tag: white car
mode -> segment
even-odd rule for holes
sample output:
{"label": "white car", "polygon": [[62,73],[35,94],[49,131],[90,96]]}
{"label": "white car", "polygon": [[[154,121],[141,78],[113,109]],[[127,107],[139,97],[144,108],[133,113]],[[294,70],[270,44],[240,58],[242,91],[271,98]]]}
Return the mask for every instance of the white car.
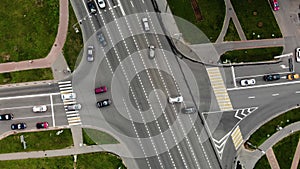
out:
{"label": "white car", "polygon": [[155,57],[155,47],[152,45],[150,45],[149,48],[149,58],[152,59]]}
{"label": "white car", "polygon": [[103,9],[106,7],[105,1],[103,0],[99,0],[97,1],[100,8]]}
{"label": "white car", "polygon": [[183,102],[183,97],[182,96],[178,96],[173,98],[171,97],[168,98],[169,103],[173,104],[174,103],[179,103]]}
{"label": "white car", "polygon": [[256,82],[255,79],[244,79],[240,81],[241,86],[248,86],[255,85]]}
{"label": "white car", "polygon": [[69,111],[80,110],[81,108],[81,104],[75,104],[73,105],[67,106],[67,110]]}
{"label": "white car", "polygon": [[76,99],[76,93],[69,93],[67,94],[61,94],[62,101],[63,100],[67,100]]}
{"label": "white car", "polygon": [[149,22],[148,23],[148,18],[142,18],[142,20],[143,26],[145,31],[150,31]]}
{"label": "white car", "polygon": [[88,46],[87,55],[87,61],[89,62],[93,62],[94,60],[94,46]]}
{"label": "white car", "polygon": [[36,113],[39,112],[46,112],[47,110],[47,106],[45,105],[40,105],[38,106],[34,106],[32,110],[34,110],[32,111]]}
{"label": "white car", "polygon": [[300,62],[300,48],[296,48],[296,53],[295,54],[297,63],[298,62]]}

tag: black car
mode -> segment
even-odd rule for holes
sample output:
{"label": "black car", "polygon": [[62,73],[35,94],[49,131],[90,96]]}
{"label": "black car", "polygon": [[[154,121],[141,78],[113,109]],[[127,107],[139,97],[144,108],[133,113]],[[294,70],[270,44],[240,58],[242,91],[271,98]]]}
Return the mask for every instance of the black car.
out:
{"label": "black car", "polygon": [[280,79],[280,75],[278,74],[268,74],[270,75],[266,75],[263,77],[265,81],[270,81],[279,80]]}
{"label": "black car", "polygon": [[27,127],[26,124],[27,123],[15,123],[17,124],[12,124],[11,127],[12,130],[18,130],[25,129]]}
{"label": "black car", "polygon": [[97,11],[96,6],[93,0],[89,0],[87,3],[88,8],[90,13],[95,14]]}
{"label": "black car", "polygon": [[4,114],[0,115],[0,120],[12,120],[13,118],[13,114]]}
{"label": "black car", "polygon": [[108,106],[111,104],[111,100],[109,99],[104,99],[106,100],[98,101],[97,103],[97,107],[100,108]]}

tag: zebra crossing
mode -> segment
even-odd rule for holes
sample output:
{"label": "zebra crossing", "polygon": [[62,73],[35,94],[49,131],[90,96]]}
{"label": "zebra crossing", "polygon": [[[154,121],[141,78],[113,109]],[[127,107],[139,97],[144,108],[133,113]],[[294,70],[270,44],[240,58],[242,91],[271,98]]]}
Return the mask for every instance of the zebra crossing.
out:
{"label": "zebra crossing", "polygon": [[[68,106],[69,106],[77,104],[76,99],[76,95],[73,90],[72,86],[72,82],[70,81],[59,81],[58,84],[60,91],[61,96],[63,101],[64,107],[66,114],[68,122],[69,125],[72,126],[77,125],[82,125],[80,117],[79,112],[78,110],[68,110]],[[67,99],[63,99],[63,95],[64,95],[73,96]]]}
{"label": "zebra crossing", "polygon": [[206,68],[208,73],[211,84],[217,100],[219,106],[221,111],[226,111],[233,110],[233,108],[229,97],[227,91],[222,77],[220,71],[218,67],[212,67],[210,68]]}
{"label": "zebra crossing", "polygon": [[238,125],[231,134],[231,137],[233,141],[236,151],[242,143],[243,142],[243,138],[239,127]]}

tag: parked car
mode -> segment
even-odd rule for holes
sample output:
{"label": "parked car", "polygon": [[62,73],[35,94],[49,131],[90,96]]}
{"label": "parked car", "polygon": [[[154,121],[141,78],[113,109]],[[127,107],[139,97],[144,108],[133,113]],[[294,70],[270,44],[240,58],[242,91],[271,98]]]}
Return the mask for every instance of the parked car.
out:
{"label": "parked car", "polygon": [[107,43],[104,36],[102,32],[101,31],[97,33],[97,34],[98,39],[100,43],[104,48],[107,44]]}
{"label": "parked car", "polygon": [[105,1],[103,0],[97,0],[98,4],[101,9],[104,9],[106,6]]}
{"label": "parked car", "polygon": [[18,130],[25,129],[27,127],[26,123],[18,123],[14,124],[11,124],[11,129],[14,130]]}
{"label": "parked car", "polygon": [[95,94],[103,93],[107,91],[107,87],[106,86],[102,86],[98,88],[95,88]]}
{"label": "parked car", "polygon": [[73,104],[75,105],[71,105],[67,106],[67,110],[69,111],[80,110],[81,108],[81,104]]}
{"label": "parked car", "polygon": [[255,79],[242,79],[240,82],[241,86],[248,86],[255,85],[256,82]]}
{"label": "parked car", "polygon": [[87,53],[87,61],[89,62],[93,62],[94,60],[94,46],[88,46]]}
{"label": "parked car", "polygon": [[142,18],[142,20],[144,31],[147,31],[145,32],[150,31],[149,22],[148,23],[148,18],[144,17],[146,18]]}
{"label": "parked car", "polygon": [[14,114],[3,114],[1,115],[0,116],[0,120],[12,120],[14,116],[12,115]]}
{"label": "parked car", "polygon": [[280,79],[280,75],[278,74],[268,74],[270,75],[266,75],[262,78],[266,81],[270,81],[279,80]]}
{"label": "parked car", "polygon": [[61,94],[62,101],[63,100],[67,100],[76,99],[76,93],[68,93],[66,94]]}
{"label": "parked car", "polygon": [[168,99],[169,103],[173,104],[174,103],[179,103],[183,102],[183,97],[182,96],[179,96],[175,97],[169,97]]}
{"label": "parked car", "polygon": [[[296,48],[295,57],[296,55],[296,61],[299,62],[300,62],[300,48]],[[300,16],[299,17],[300,19]]]}
{"label": "parked car", "polygon": [[188,114],[192,114],[197,112],[197,109],[194,107],[188,107],[183,109],[183,113]]}
{"label": "parked car", "polygon": [[40,106],[35,106],[32,108],[33,112],[37,113],[42,112],[46,112],[47,110],[47,106],[45,105],[38,105]]}
{"label": "parked car", "polygon": [[150,45],[149,48],[149,58],[152,59],[155,57],[155,47],[152,45]]}
{"label": "parked car", "polygon": [[278,11],[279,9],[279,5],[278,0],[270,0],[271,5],[274,11]]}
{"label": "parked car", "polygon": [[95,14],[97,11],[95,4],[93,0],[88,0],[87,5],[90,13]]}
{"label": "parked car", "polygon": [[46,122],[40,122],[36,123],[36,127],[37,129],[48,128],[49,125],[48,122],[44,121]]}
{"label": "parked car", "polygon": [[290,80],[300,79],[299,78],[299,74],[295,73],[291,73],[287,75],[287,79]]}
{"label": "parked car", "polygon": [[98,101],[97,103],[97,107],[100,108],[108,106],[111,104],[111,100],[109,99],[104,99],[106,100]]}

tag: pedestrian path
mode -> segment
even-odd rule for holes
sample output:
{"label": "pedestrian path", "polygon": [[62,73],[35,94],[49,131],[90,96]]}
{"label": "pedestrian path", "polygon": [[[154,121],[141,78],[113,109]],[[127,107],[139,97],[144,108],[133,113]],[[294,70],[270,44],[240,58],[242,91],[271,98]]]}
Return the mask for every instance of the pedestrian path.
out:
{"label": "pedestrian path", "polygon": [[[76,93],[75,96],[75,97],[70,99],[63,99],[63,102],[67,118],[69,126],[78,125],[82,125],[80,117],[79,112],[78,110],[68,110],[68,108],[66,107],[77,104],[76,100]],[[70,81],[61,81],[59,82],[58,83],[59,87],[61,95],[61,96],[63,95],[75,93],[73,91],[72,84],[72,82]]]}
{"label": "pedestrian path", "polygon": [[210,81],[218,103],[219,107],[221,111],[226,111],[233,110],[233,108],[229,97],[223,80],[222,76],[218,67],[209,67],[211,68],[206,68],[209,76]]}
{"label": "pedestrian path", "polygon": [[[300,138],[298,142],[298,143],[294,156],[292,163],[291,169],[297,169],[298,165],[299,165],[300,157]],[[300,169],[300,166],[299,167]]]}
{"label": "pedestrian path", "polygon": [[237,150],[243,142],[243,138],[239,127],[238,125],[231,134],[231,137],[233,141],[236,151]]}
{"label": "pedestrian path", "polygon": [[270,148],[266,151],[266,155],[270,165],[272,169],[280,169],[279,165],[273,150],[274,149]]}

